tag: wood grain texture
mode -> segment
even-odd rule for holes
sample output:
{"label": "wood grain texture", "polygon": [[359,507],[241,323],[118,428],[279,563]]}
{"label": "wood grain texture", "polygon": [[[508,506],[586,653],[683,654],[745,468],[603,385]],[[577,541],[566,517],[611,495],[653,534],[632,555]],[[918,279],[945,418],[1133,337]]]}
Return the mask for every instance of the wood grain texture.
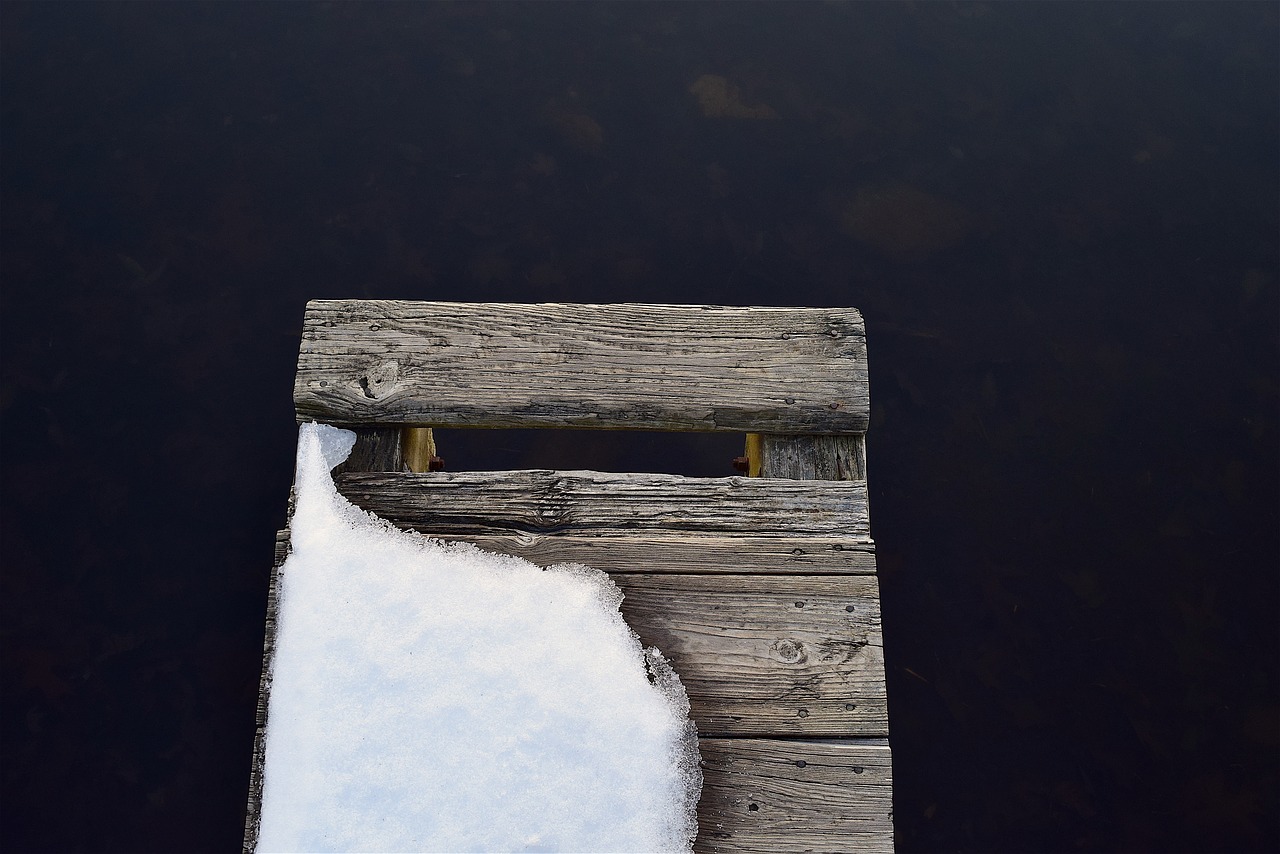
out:
{"label": "wood grain texture", "polygon": [[860,481],[866,481],[865,434],[834,435],[788,436],[765,434],[760,437],[761,453],[760,476],[767,478],[813,479]]}
{"label": "wood grain texture", "polygon": [[333,469],[334,476],[347,472],[388,471],[396,472],[405,470],[401,446],[402,430],[398,425],[353,425],[349,428],[356,432],[356,442],[348,459]]}
{"label": "wood grain texture", "polygon": [[701,739],[700,748],[703,758],[704,784],[699,807],[699,835],[694,848],[700,854],[777,854],[781,852],[893,852],[892,771],[888,744],[875,739],[856,742],[734,739]]}
{"label": "wood grain texture", "polygon": [[[892,851],[891,782],[878,592],[867,508],[865,434],[870,416],[862,318],[855,310],[623,305],[518,305],[315,300],[308,307],[295,387],[297,416],[357,428],[357,449],[334,475],[343,495],[401,527],[542,563],[579,562],[608,571],[625,595],[622,612],[644,643],[661,648],[681,675],[700,734],[705,780],[699,811],[698,852]],[[709,479],[551,471],[407,474],[398,425],[481,427],[580,427],[756,433],[750,478]],[[261,796],[265,719],[275,635],[277,571],[287,549],[287,531],[281,532],[272,580],[245,847],[256,844]]]}
{"label": "wood grain texture", "polygon": [[318,299],[307,304],[294,396],[298,418],[340,423],[405,423],[436,426],[623,428],[631,429],[843,434],[865,432],[870,417],[863,318],[855,309],[775,308],[652,305],[486,304]]}
{"label": "wood grain texture", "polygon": [[[873,574],[875,570],[874,545],[868,541],[851,538],[803,536],[745,537],[713,536],[685,536],[660,532],[599,536],[587,534],[546,534],[523,532],[459,535],[436,532],[429,535],[440,540],[470,542],[483,549],[521,557],[543,566],[559,563],[580,563],[611,573],[672,573],[803,574],[818,575]],[[413,528],[398,521],[402,527]]]}
{"label": "wood grain texture", "polygon": [[[691,713],[700,733],[760,736],[883,736],[888,731],[877,579],[872,576],[788,576],[617,574],[612,577],[624,594],[623,616],[645,644],[658,647],[678,671],[690,697]],[[274,572],[264,673],[268,673],[276,616]],[[265,715],[269,684],[264,682],[259,714]]]}
{"label": "wood grain texture", "polygon": [[[690,696],[692,716],[703,735],[882,736],[887,728],[876,581],[873,576],[847,578],[647,575],[615,575],[624,595],[623,614],[645,643],[659,646],[670,657]],[[890,850],[888,745],[715,737],[702,739],[706,780],[699,812],[698,851]],[[260,813],[265,722],[277,611],[276,574],[273,570],[253,770],[244,850],[254,850]],[[276,568],[287,554],[287,530],[277,540]],[[558,538],[552,535],[541,538],[550,549]],[[564,560],[568,555],[552,553],[552,560]]]}
{"label": "wood grain texture", "polygon": [[243,851],[248,854],[256,849],[260,826],[265,760],[265,741],[267,717],[272,680],[272,666],[274,658],[278,625],[280,568],[288,555],[289,545],[289,533],[286,529],[277,532],[274,549],[274,557],[269,581],[262,670],[260,676],[259,696],[256,711],[255,737],[243,842]]}
{"label": "wood grain texture", "polygon": [[530,470],[505,472],[427,473],[349,473],[336,478],[339,491],[355,504],[393,522],[429,534],[547,534],[603,537],[653,533],[687,536],[819,537],[870,542],[866,484],[858,481],[806,481],[739,477],[695,478],[658,474],[616,474],[595,472]]}
{"label": "wood grain texture", "polygon": [[757,736],[887,736],[887,717],[877,580],[868,576],[818,577],[619,574],[612,577],[623,592],[622,614],[646,645],[657,646],[672,663],[689,695],[692,716],[701,734]]}

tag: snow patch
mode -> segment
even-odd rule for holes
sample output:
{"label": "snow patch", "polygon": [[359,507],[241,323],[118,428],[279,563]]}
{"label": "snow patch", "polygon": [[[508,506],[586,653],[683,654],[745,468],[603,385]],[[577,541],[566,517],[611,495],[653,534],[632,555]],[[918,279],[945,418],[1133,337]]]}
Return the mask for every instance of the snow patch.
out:
{"label": "snow patch", "polygon": [[445,544],[399,529],[351,504],[336,491],[329,470],[348,457],[355,440],[353,432],[308,423],[300,428],[290,555],[281,569],[279,617],[269,707],[258,851],[689,851],[697,830],[696,806],[702,782],[696,736],[681,681],[657,649],[644,649],[617,609],[623,596],[606,574],[577,564],[547,567],[462,544]]}

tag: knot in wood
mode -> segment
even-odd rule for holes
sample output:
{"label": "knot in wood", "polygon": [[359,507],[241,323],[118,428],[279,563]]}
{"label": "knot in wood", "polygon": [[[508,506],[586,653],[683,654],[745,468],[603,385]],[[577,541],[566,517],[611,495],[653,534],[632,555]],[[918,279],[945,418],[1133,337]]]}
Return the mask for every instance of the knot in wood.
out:
{"label": "knot in wood", "polygon": [[568,510],[561,502],[549,502],[541,504],[535,508],[535,518],[539,529],[543,531],[550,531],[562,526],[568,521]]}
{"label": "knot in wood", "polygon": [[802,664],[807,661],[807,655],[802,642],[791,639],[781,639],[773,644],[773,650],[782,661],[789,663]]}
{"label": "knot in wood", "polygon": [[384,398],[394,386],[399,376],[399,365],[397,361],[389,360],[370,367],[359,374],[357,381],[363,395],[367,399],[376,400]]}

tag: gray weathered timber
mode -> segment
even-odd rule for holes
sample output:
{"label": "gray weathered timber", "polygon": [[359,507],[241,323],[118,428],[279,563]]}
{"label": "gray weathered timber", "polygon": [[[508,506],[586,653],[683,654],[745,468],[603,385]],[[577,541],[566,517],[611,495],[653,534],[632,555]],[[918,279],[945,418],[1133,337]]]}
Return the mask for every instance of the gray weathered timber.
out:
{"label": "gray weathered timber", "polygon": [[307,304],[294,396],[298,418],[340,423],[402,423],[444,427],[556,427],[755,432],[782,434],[844,434],[865,432],[870,418],[863,319],[855,309],[837,309],[638,305],[482,304],[318,299]]}
{"label": "gray weathered timber", "polygon": [[887,721],[877,580],[870,576],[831,577],[620,574],[611,576],[623,592],[622,615],[645,644],[657,646],[672,663],[689,695],[692,717],[702,735],[887,736]]}
{"label": "gray weathered timber", "polygon": [[260,825],[264,777],[266,728],[279,614],[279,570],[287,556],[289,547],[289,533],[287,529],[277,532],[269,585],[264,640],[263,663],[260,679],[260,688],[257,706],[254,745],[243,845],[243,850],[248,854],[256,849]]}
{"label": "gray weathered timber", "polygon": [[[821,754],[821,758],[758,755],[743,739],[732,742],[735,752],[717,759],[713,745],[703,741],[704,765],[722,772],[707,775],[700,806],[699,851],[770,852],[788,850],[825,851],[893,851],[891,766],[888,741],[862,738],[857,740],[831,739],[802,743]],[[748,450],[752,471],[761,477],[867,481],[865,435],[788,435],[766,434],[748,437]],[[853,696],[884,692],[883,656],[862,672],[867,681]],[[749,832],[735,834],[730,826],[717,826],[712,815],[731,813],[750,813]],[[868,568],[874,573],[874,555],[868,555]],[[802,745],[787,743],[794,750]]]}
{"label": "gray weathered timber", "polygon": [[701,854],[773,854],[796,851],[825,852],[892,852],[892,774],[889,746],[882,740],[861,740],[857,742],[735,739],[702,739],[699,744],[703,759],[704,783],[699,809],[699,835],[694,849]]}
{"label": "gray weathered timber", "polygon": [[865,434],[836,435],[784,436],[765,434],[760,437],[761,451],[761,477],[815,480],[866,481]]}
{"label": "gray weathered timber", "polygon": [[334,476],[346,472],[383,471],[401,471],[405,469],[401,448],[401,428],[394,425],[385,426],[373,425],[355,425],[350,427],[356,434],[356,442],[347,460],[333,470]]}
{"label": "gray weathered timber", "polygon": [[[871,739],[849,742],[704,737],[699,740],[705,781],[699,807],[699,833],[695,852],[862,851],[892,851],[890,770],[887,744]],[[246,853],[255,851],[260,824],[265,748],[265,728],[278,609],[279,568],[288,552],[288,530],[278,533],[271,577],[263,671],[243,849]]]}
{"label": "gray weathered timber", "polygon": [[[698,852],[892,851],[891,782],[877,580],[867,509],[865,432],[870,418],[862,318],[852,309],[779,309],[625,305],[492,305],[320,300],[309,304],[295,387],[297,415],[355,428],[359,437],[350,461],[335,472],[338,487],[350,500],[407,529],[533,560],[542,565],[574,561],[606,570],[624,592],[623,614],[644,642],[661,648],[681,675],[700,734],[705,780],[699,811]],[[750,478],[708,479],[543,471],[407,475],[401,426],[580,427],[747,432]],[[256,843],[262,781],[263,739],[276,611],[274,572],[245,849]]]}
{"label": "gray weathered timber", "polygon": [[[584,534],[548,534],[514,531],[509,533],[456,535],[437,532],[428,534],[437,540],[470,542],[485,550],[516,556],[544,566],[556,563],[580,563],[611,573],[705,573],[838,575],[875,573],[874,544],[853,538],[801,536],[718,536],[666,534],[660,531],[612,536]],[[394,519],[400,527],[413,529],[413,525]]]}
{"label": "gray weathered timber", "polygon": [[865,541],[869,539],[866,483],[858,481],[804,481],[739,477],[693,478],[660,474],[616,474],[595,472],[530,470],[504,472],[426,473],[349,473],[336,478],[339,491],[355,504],[393,522],[429,534],[509,534],[515,532],[564,535],[613,536],[659,532],[686,536],[821,537]]}
{"label": "gray weathered timber", "polygon": [[[691,715],[700,733],[721,735],[844,736],[883,736],[888,732],[877,578],[870,576],[764,576],[619,573],[611,576],[625,596],[620,610],[645,645],[657,646],[672,663],[690,696]],[[268,674],[277,614],[274,597],[268,617],[268,640],[263,672]],[[270,684],[264,681],[260,704],[263,726]],[[285,555],[278,544],[277,567]],[[565,561],[553,553],[551,563]]]}

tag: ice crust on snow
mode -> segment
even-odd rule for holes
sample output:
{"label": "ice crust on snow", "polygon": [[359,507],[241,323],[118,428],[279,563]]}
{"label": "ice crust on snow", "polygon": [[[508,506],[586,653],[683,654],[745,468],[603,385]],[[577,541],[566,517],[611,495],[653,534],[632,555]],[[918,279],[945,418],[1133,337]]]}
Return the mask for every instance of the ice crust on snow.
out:
{"label": "ice crust on snow", "polygon": [[676,674],[657,650],[644,648],[617,611],[623,595],[604,573],[578,565],[540,567],[523,560],[403,532],[338,495],[329,472],[352,451],[354,433],[310,423],[300,428],[290,554],[281,570],[279,617],[270,696],[258,851],[689,851],[696,832],[696,805],[701,785],[696,734],[688,717],[688,699]]}

